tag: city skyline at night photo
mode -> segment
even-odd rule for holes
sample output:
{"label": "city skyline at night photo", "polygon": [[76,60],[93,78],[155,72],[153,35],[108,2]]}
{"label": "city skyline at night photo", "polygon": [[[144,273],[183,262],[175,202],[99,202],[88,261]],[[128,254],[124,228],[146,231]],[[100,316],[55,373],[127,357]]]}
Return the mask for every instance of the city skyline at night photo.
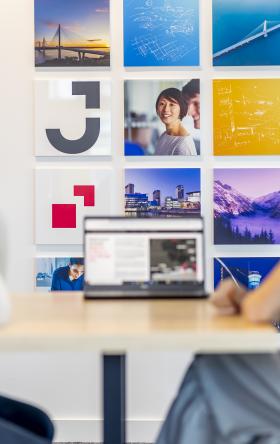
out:
{"label": "city skyline at night photo", "polygon": [[196,168],[168,168],[160,169],[151,168],[147,169],[126,169],[125,174],[125,214],[128,216],[134,216],[139,217],[152,216],[167,217],[182,216],[190,214],[200,214],[200,169]]}

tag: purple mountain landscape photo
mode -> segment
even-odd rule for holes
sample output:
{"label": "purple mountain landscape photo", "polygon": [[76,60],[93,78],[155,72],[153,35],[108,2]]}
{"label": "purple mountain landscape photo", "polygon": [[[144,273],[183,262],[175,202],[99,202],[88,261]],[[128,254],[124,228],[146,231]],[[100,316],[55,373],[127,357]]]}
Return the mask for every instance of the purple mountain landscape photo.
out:
{"label": "purple mountain landscape photo", "polygon": [[245,169],[214,169],[214,238],[215,244],[280,244],[280,169],[274,169],[247,168]]}

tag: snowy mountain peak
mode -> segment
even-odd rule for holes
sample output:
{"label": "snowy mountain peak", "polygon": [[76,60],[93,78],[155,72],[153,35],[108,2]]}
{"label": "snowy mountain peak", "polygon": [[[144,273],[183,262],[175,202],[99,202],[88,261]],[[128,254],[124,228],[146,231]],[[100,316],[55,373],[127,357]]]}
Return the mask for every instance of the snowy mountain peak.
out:
{"label": "snowy mountain peak", "polygon": [[280,189],[279,191],[273,192],[255,199],[254,202],[257,205],[261,207],[259,208],[266,209],[270,209],[280,204]]}
{"label": "snowy mountain peak", "polygon": [[214,183],[214,214],[216,218],[222,215],[235,216],[241,215],[250,214],[254,213],[254,209],[252,204],[252,200],[227,184],[223,184],[221,181],[217,180]]}
{"label": "snowy mountain peak", "polygon": [[261,210],[265,212],[269,212],[271,217],[280,217],[280,190],[279,190],[260,197],[254,200],[253,204],[255,209],[257,210]]}

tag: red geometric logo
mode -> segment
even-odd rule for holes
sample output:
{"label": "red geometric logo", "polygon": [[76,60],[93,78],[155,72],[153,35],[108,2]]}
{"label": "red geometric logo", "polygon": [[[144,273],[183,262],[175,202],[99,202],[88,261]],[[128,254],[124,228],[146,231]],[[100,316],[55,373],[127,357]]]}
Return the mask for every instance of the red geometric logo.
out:
{"label": "red geometric logo", "polygon": [[84,198],[84,206],[94,206],[95,204],[95,188],[94,186],[80,185],[75,185],[74,188],[74,196],[83,196]]}
{"label": "red geometric logo", "polygon": [[[52,228],[76,228],[76,204],[52,204]],[[74,196],[80,196],[84,197],[84,206],[88,206],[95,207],[95,187],[91,185],[74,185]]]}
{"label": "red geometric logo", "polygon": [[52,204],[52,228],[76,228],[76,205],[74,204]]}

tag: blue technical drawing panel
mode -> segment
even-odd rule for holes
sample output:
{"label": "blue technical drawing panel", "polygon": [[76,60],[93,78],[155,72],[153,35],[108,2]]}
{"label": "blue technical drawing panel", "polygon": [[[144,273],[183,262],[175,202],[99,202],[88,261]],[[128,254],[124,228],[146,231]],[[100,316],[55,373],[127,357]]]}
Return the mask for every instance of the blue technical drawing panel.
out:
{"label": "blue technical drawing panel", "polygon": [[124,0],[124,66],[129,67],[147,66],[151,67],[160,66],[199,66],[199,0]]}

